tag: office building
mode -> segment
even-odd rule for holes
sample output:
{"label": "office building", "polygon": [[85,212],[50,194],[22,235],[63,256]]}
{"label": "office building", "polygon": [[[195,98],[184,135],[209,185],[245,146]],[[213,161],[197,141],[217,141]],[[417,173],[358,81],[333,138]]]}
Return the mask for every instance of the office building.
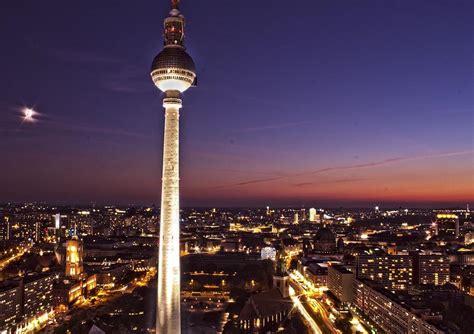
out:
{"label": "office building", "polygon": [[449,259],[446,255],[431,254],[427,254],[413,253],[413,280],[414,284],[431,285],[443,285],[449,282],[450,274],[450,266]]}
{"label": "office building", "polygon": [[354,273],[350,271],[344,267],[340,265],[328,265],[328,282],[327,286],[330,291],[342,304],[351,303],[353,300],[353,281],[355,277]]}
{"label": "office building", "polygon": [[411,286],[413,282],[413,261],[411,256],[405,255],[372,254],[370,255],[359,255],[357,258],[357,277],[363,279],[369,279],[380,284],[384,287],[391,290],[404,290]]}
{"label": "office building", "polygon": [[[384,289],[379,287],[371,281],[354,279],[354,285],[353,289],[354,305],[359,310],[386,333],[391,334],[399,334],[403,333],[412,334],[440,334],[445,333],[433,324],[422,318],[420,315],[413,312],[408,304],[402,304],[399,300],[395,299],[396,295]],[[427,315],[426,319],[430,318]]]}
{"label": "office building", "polygon": [[317,212],[315,208],[310,208],[309,211],[309,221],[312,222],[316,222],[317,220]]}
{"label": "office building", "polygon": [[0,331],[10,328],[14,327],[21,318],[22,306],[22,286],[20,282],[21,281],[12,281],[8,282],[4,282],[0,287]]}

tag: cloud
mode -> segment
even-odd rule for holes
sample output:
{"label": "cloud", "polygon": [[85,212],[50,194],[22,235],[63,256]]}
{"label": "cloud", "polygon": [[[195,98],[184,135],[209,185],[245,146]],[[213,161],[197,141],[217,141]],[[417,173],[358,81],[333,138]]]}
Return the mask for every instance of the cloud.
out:
{"label": "cloud", "polygon": [[326,180],[315,182],[304,182],[295,184],[296,187],[302,187],[309,186],[315,184],[334,184],[347,183],[360,182],[372,179],[370,178],[347,178],[345,179]]}
{"label": "cloud", "polygon": [[120,63],[120,60],[116,58],[104,56],[92,51],[84,50],[55,49],[50,49],[49,52],[51,55],[59,60],[66,62],[81,63],[98,63],[115,64]]}
{"label": "cloud", "polygon": [[287,123],[273,124],[256,127],[252,127],[240,129],[235,131],[236,132],[252,132],[268,130],[279,129],[297,126],[307,124],[312,122],[304,121],[300,121],[298,122],[291,122]]}
{"label": "cloud", "polygon": [[[464,151],[460,151],[440,153],[436,153],[424,155],[403,156],[391,158],[360,164],[341,166],[328,167],[312,171],[305,172],[273,177],[256,179],[236,183],[228,185],[220,186],[218,187],[241,186],[269,182],[288,178],[306,176],[315,175],[328,172],[340,170],[362,169],[369,168],[379,167],[401,162],[421,160],[425,159],[442,158],[474,154],[474,150],[468,150]],[[305,186],[308,182],[300,183],[295,186]],[[348,182],[348,180],[338,180],[341,182]]]}
{"label": "cloud", "polygon": [[114,92],[125,93],[136,93],[152,91],[153,87],[149,78],[148,74],[141,69],[134,67],[127,67],[125,66],[120,69],[109,76],[104,83],[105,88],[109,90]]}
{"label": "cloud", "polygon": [[267,178],[251,180],[237,183],[234,185],[238,186],[241,186],[258,183],[265,182],[273,181],[282,179],[288,177],[286,176],[281,176],[277,177]]}
{"label": "cloud", "polygon": [[142,139],[150,139],[151,135],[127,131],[119,129],[108,128],[94,127],[89,126],[71,125],[64,125],[62,129],[81,132],[100,134],[131,137]]}
{"label": "cloud", "polygon": [[443,153],[439,153],[424,155],[418,155],[395,157],[377,161],[360,164],[351,165],[343,166],[329,167],[310,172],[302,173],[294,176],[318,174],[325,172],[337,170],[358,169],[369,168],[387,165],[400,162],[420,160],[432,158],[440,158],[456,156],[474,154],[474,150],[469,150],[465,151],[449,152]]}
{"label": "cloud", "polygon": [[39,120],[34,127],[30,126],[14,127],[0,127],[0,133],[29,135],[27,134],[39,134],[47,128],[47,135],[54,133],[50,130],[55,130],[59,132],[74,132],[90,134],[96,134],[123,137],[130,137],[147,140],[153,137],[151,134],[141,133],[118,129],[92,126],[80,124],[72,124],[64,121],[47,119]]}

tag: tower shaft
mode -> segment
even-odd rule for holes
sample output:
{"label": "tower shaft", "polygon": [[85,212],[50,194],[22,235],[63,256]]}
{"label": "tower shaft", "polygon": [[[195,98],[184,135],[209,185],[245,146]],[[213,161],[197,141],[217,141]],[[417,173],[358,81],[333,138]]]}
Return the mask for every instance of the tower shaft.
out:
{"label": "tower shaft", "polygon": [[163,100],[165,111],[164,148],[163,153],[162,188],[160,224],[159,262],[158,267],[158,289],[157,306],[156,333],[163,334],[180,334],[181,330],[180,315],[180,250],[179,235],[180,231],[179,224],[179,130],[179,110],[182,106],[180,98],[169,96],[173,94],[167,94],[168,97]]}

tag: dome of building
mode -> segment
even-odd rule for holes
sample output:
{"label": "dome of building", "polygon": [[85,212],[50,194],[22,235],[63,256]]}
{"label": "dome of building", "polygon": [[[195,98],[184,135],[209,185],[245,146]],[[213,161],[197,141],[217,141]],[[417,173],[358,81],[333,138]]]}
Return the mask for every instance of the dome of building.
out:
{"label": "dome of building", "polygon": [[196,76],[196,71],[194,61],[185,50],[183,47],[165,47],[153,60],[151,68],[151,76],[156,86],[162,91],[173,91],[171,90],[182,92],[189,88],[195,80]]}
{"label": "dome of building", "polygon": [[330,229],[326,227],[321,227],[317,232],[313,240],[313,247],[315,252],[324,254],[331,253],[336,251],[336,237],[334,233]]}
{"label": "dome of building", "polygon": [[334,234],[330,229],[326,227],[321,227],[317,232],[314,238],[315,241],[325,242],[323,241],[330,242],[335,242],[336,238]]}

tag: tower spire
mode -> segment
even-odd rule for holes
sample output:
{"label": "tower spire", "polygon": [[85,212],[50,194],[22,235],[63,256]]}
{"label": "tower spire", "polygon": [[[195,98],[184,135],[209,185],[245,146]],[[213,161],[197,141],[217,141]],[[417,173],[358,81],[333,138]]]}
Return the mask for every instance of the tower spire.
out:
{"label": "tower spire", "polygon": [[171,0],[172,5],[172,9],[180,10],[179,9],[179,0]]}

